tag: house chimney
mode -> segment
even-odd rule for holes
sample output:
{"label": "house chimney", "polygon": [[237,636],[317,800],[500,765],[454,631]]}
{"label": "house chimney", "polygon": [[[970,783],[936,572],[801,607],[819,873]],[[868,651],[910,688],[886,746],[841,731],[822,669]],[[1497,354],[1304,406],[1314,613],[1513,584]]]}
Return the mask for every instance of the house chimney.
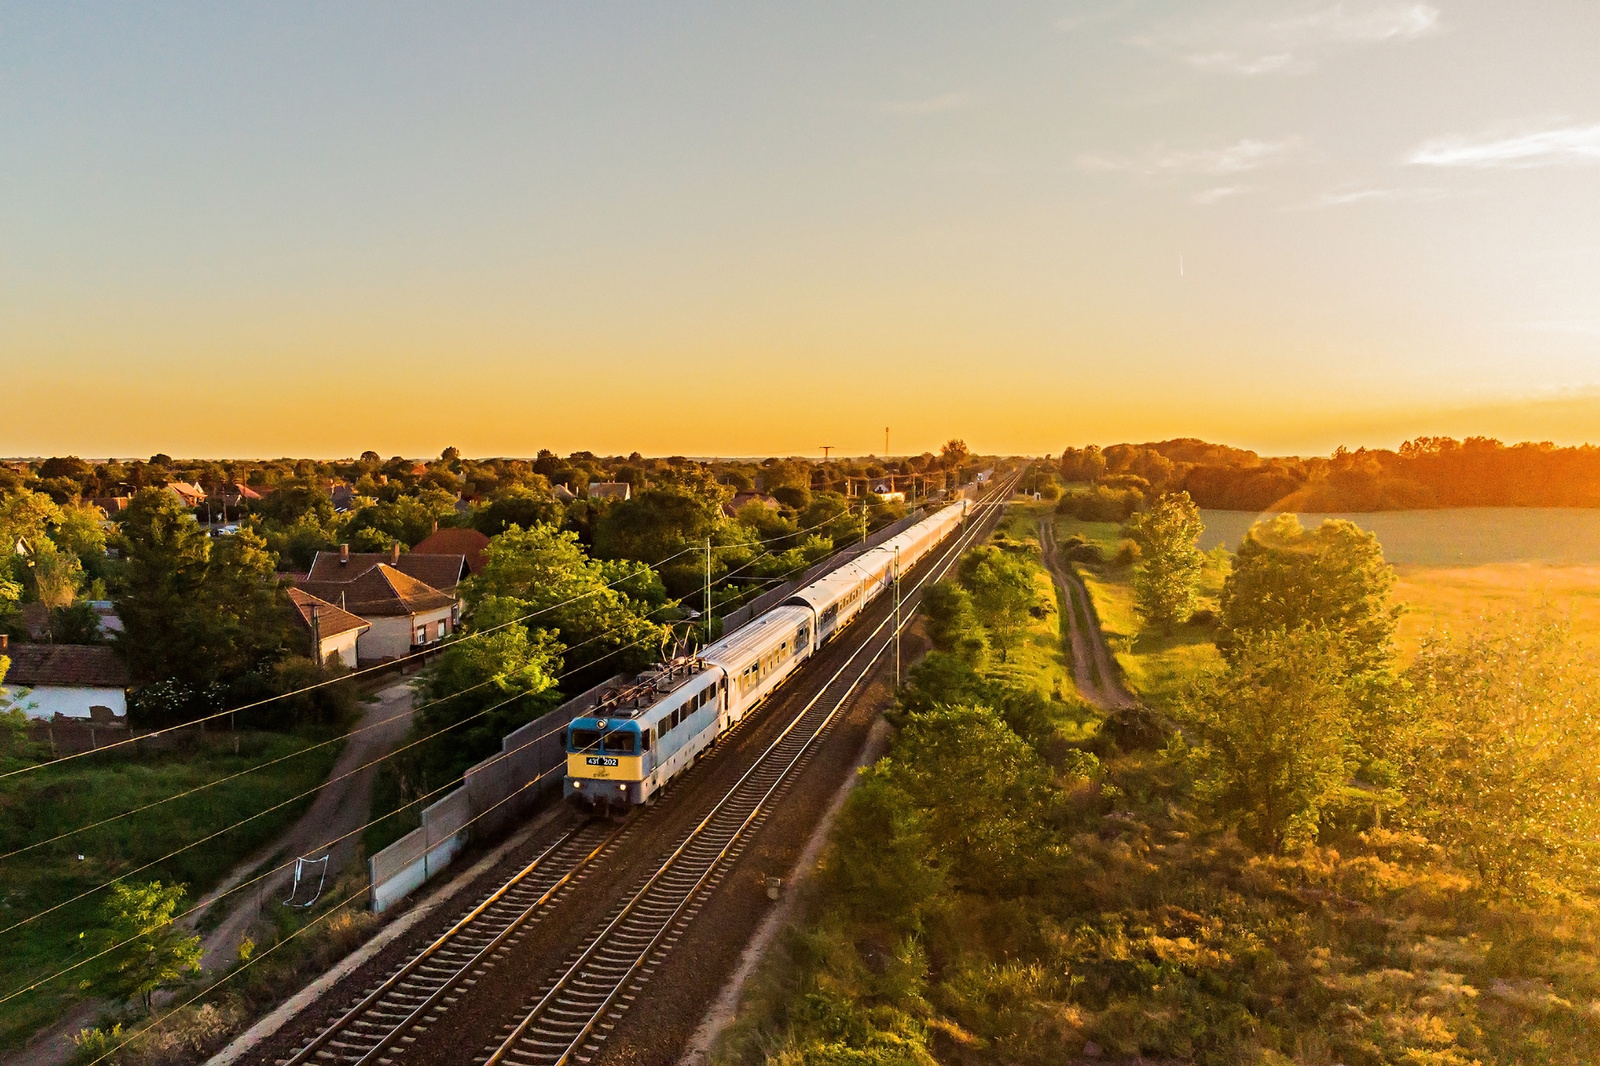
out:
{"label": "house chimney", "polygon": [[340,559],[340,565],[345,566],[349,563],[349,543],[342,543],[339,545]]}
{"label": "house chimney", "polygon": [[397,542],[391,545],[390,552],[390,565],[397,565],[400,560],[401,549],[400,544]]}
{"label": "house chimney", "polygon": [[0,632],[0,653],[3,653],[7,651],[9,646],[9,634]]}
{"label": "house chimney", "polygon": [[439,527],[438,520],[434,519],[432,523],[432,533],[437,534]]}

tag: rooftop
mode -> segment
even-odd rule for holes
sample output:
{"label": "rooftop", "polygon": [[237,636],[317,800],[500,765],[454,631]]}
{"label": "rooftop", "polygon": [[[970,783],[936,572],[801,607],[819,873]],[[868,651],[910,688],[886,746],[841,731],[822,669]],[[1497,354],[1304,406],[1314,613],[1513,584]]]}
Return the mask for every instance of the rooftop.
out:
{"label": "rooftop", "polygon": [[4,653],[12,662],[5,678],[5,684],[28,687],[43,685],[71,687],[124,688],[130,683],[126,666],[110,647],[98,645],[34,644],[13,644]]}

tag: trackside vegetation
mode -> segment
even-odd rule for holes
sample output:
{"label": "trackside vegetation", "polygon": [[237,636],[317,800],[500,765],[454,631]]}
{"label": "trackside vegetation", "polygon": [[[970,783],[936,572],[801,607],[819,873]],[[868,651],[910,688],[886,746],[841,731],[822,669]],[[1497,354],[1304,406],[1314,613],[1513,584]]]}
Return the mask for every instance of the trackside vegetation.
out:
{"label": "trackside vegetation", "polygon": [[[842,811],[799,921],[752,984],[739,1019],[718,1050],[721,1061],[808,1064],[1152,1063],[1459,1066],[1600,1061],[1600,867],[1595,845],[1600,809],[1600,669],[1547,618],[1513,617],[1463,636],[1434,635],[1405,667],[1393,658],[1391,582],[1377,543],[1356,530],[1264,530],[1257,552],[1237,558],[1223,591],[1226,650],[1163,709],[1100,713],[1046,695],[1000,663],[984,614],[955,591],[935,596],[927,630],[937,649],[911,671],[890,717],[897,730],[886,757],[865,771]],[[1270,592],[1275,609],[1244,612],[1243,588]],[[1007,556],[1037,568],[1030,545]]]}

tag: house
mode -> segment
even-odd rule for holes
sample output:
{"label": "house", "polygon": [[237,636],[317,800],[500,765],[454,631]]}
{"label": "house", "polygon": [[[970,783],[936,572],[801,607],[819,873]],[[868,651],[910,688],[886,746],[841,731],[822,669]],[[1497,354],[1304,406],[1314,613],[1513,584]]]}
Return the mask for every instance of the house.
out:
{"label": "house", "polygon": [[314,659],[320,664],[328,664],[336,659],[352,670],[358,664],[358,638],[372,628],[372,623],[298,588],[291,588],[288,592],[296,617],[304,629],[308,647],[312,650]]}
{"label": "house", "polygon": [[208,493],[198,485],[180,481],[174,481],[168,483],[165,487],[182,501],[186,507],[201,507],[205,502]]}
{"label": "house", "polygon": [[11,646],[6,635],[0,633],[0,655],[12,660],[0,692],[17,703],[29,718],[47,720],[62,718],[109,723],[126,721],[129,679],[126,666],[110,647],[95,645],[27,644]]}
{"label": "house", "polygon": [[313,583],[352,581],[376,565],[385,564],[437,590],[453,596],[460,581],[471,574],[464,552],[426,554],[415,552],[403,553],[397,543],[384,553],[351,553],[347,544],[342,544],[337,552],[317,552],[306,580]]}
{"label": "house", "polygon": [[[348,556],[344,573],[354,575],[350,580],[317,580],[318,566],[314,563],[311,577],[301,586],[301,590],[370,624],[370,628],[357,634],[357,661],[362,664],[391,660],[439,643],[454,630],[458,617],[457,598],[410,576],[384,561],[356,572],[353,561],[361,556]],[[320,552],[318,562],[328,555],[337,567],[339,557]],[[421,557],[448,560],[448,556]]]}
{"label": "house", "polygon": [[355,488],[348,483],[333,484],[329,489],[331,501],[336,512],[341,514],[349,512],[357,495]]}
{"label": "house", "polygon": [[570,503],[578,498],[576,494],[565,484],[553,486],[552,493],[556,500],[562,503]]}
{"label": "house", "polygon": [[114,518],[123,513],[131,503],[131,496],[112,496],[110,497],[94,497],[91,502],[105,512],[108,518]]}
{"label": "house", "polygon": [[631,485],[627,482],[589,482],[588,487],[588,495],[590,499],[609,499],[625,501],[629,499],[631,494]]}
{"label": "house", "polygon": [[480,573],[486,560],[485,552],[489,543],[489,538],[479,531],[469,528],[436,528],[433,533],[415,546],[409,554],[413,556],[440,555],[459,555],[464,557],[468,571],[472,574]]}
{"label": "house", "polygon": [[731,518],[742,508],[751,503],[757,503],[775,512],[780,507],[780,503],[772,496],[757,492],[742,492],[736,494],[729,503],[724,505],[724,513]]}

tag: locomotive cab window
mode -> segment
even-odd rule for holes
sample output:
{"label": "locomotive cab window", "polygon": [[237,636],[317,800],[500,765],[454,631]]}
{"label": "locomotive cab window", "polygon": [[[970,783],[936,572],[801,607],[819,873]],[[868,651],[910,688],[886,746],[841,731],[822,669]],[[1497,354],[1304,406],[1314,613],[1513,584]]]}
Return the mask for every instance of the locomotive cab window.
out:
{"label": "locomotive cab window", "polygon": [[578,729],[574,728],[570,732],[569,746],[571,750],[576,751],[592,750],[596,748],[600,736],[599,731],[592,729]]}
{"label": "locomotive cab window", "polygon": [[603,739],[603,748],[605,752],[616,754],[633,754],[635,749],[635,734],[618,731],[613,731],[606,734]]}

